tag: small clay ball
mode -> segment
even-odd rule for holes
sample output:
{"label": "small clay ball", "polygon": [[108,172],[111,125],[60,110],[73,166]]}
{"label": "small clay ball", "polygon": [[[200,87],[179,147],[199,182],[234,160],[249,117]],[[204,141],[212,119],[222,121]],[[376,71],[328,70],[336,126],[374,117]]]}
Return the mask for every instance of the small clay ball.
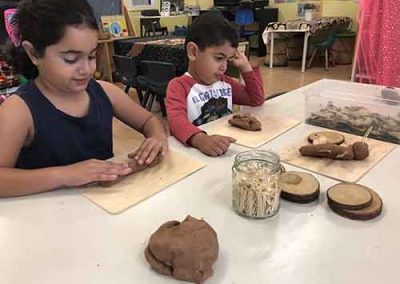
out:
{"label": "small clay ball", "polygon": [[369,155],[369,151],[368,144],[366,143],[360,142],[356,142],[351,146],[353,147],[354,159],[357,160],[362,160],[366,159]]}

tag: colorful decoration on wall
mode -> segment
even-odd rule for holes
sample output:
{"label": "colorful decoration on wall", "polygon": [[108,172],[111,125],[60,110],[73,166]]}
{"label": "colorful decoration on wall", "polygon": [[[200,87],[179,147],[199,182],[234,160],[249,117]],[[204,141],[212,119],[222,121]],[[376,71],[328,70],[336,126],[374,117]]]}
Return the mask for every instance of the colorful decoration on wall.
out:
{"label": "colorful decoration on wall", "polygon": [[313,14],[313,18],[318,18],[322,16],[322,11],[323,3],[319,0],[310,2],[309,0],[301,0],[302,3],[298,3],[297,6],[297,16],[300,17],[305,17],[305,10],[311,9],[309,7],[313,7],[311,8]]}
{"label": "colorful decoration on wall", "polygon": [[101,16],[101,20],[104,33],[108,33],[113,37],[119,37],[128,36],[129,34],[126,23],[125,18],[123,15],[115,15],[111,16]]}

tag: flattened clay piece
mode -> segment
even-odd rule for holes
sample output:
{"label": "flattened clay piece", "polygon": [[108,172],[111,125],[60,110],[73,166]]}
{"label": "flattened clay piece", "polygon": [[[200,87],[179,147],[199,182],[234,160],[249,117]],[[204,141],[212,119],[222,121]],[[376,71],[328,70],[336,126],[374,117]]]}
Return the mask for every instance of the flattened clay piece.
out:
{"label": "flattened clay piece", "polygon": [[170,275],[177,279],[198,283],[202,283],[213,274],[212,265],[217,260],[219,247],[216,233],[208,223],[202,220],[187,216],[183,222],[173,221],[165,222],[150,238],[149,243],[145,251],[145,257],[153,269],[165,275]]}
{"label": "flattened clay piece", "polygon": [[228,120],[228,123],[233,126],[246,130],[255,131],[259,131],[262,129],[261,122],[253,116],[249,114],[242,115],[238,114],[237,114],[232,117],[232,118]]}
{"label": "flattened clay piece", "polygon": [[[103,187],[109,187],[114,185],[122,181],[125,177],[135,173],[143,170],[147,168],[152,167],[158,164],[162,161],[162,155],[159,154],[153,161],[153,162],[148,165],[139,165],[136,160],[133,159],[128,162],[128,165],[132,170],[129,174],[124,176],[120,176],[116,179],[111,181],[99,181],[98,184]],[[129,158],[133,158],[132,156],[128,155]]]}
{"label": "flattened clay piece", "polygon": [[362,160],[366,159],[369,155],[369,151],[368,144],[366,143],[360,142],[356,142],[351,146],[353,147],[354,159],[357,160]]}
{"label": "flattened clay piece", "polygon": [[351,160],[354,158],[353,149],[351,145],[347,146],[339,146],[334,144],[330,144],[326,144],[308,145],[302,146],[299,150],[302,156],[307,156],[315,157],[328,158],[342,160]]}
{"label": "flattened clay piece", "polygon": [[308,141],[313,144],[326,144],[326,143],[339,145],[343,143],[345,141],[345,137],[342,135],[336,132],[328,131],[318,131],[320,132],[315,132],[310,134],[308,137]]}
{"label": "flattened clay piece", "polygon": [[372,196],[369,190],[365,187],[357,184],[345,183],[340,183],[335,185],[328,189],[327,193],[328,201],[334,206],[338,208],[354,210],[358,209],[362,209],[367,207],[371,204],[372,200]]}
{"label": "flattened clay piece", "polygon": [[354,210],[345,209],[338,207],[333,204],[328,200],[328,204],[333,211],[339,215],[348,218],[355,220],[369,220],[375,218],[381,214],[383,206],[383,204],[382,200],[378,194],[373,190],[369,188],[365,187],[371,194],[372,198],[372,200],[371,204],[367,207],[362,209]]}
{"label": "flattened clay piece", "polygon": [[[289,172],[282,174],[280,179],[281,197],[289,201],[300,203],[309,203],[319,198],[320,191],[320,185],[317,179],[312,175],[308,173],[301,172],[289,171]],[[300,179],[298,183],[291,183],[294,179],[290,176],[296,176]]]}

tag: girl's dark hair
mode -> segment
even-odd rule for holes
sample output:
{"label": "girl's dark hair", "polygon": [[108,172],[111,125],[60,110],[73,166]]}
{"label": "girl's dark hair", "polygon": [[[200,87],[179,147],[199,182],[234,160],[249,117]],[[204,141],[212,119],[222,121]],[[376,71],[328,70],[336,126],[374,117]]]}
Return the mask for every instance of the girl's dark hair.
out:
{"label": "girl's dark hair", "polygon": [[208,12],[201,15],[195,19],[193,23],[189,28],[187,36],[186,35],[185,46],[186,46],[188,42],[194,42],[202,51],[206,48],[212,46],[219,46],[229,42],[233,48],[238,48],[238,32],[236,28],[228,21],[223,17],[221,13],[215,12]]}
{"label": "girl's dark hair", "polygon": [[[67,26],[77,26],[84,25],[94,30],[98,29],[95,16],[91,7],[86,0],[22,0],[17,8],[17,12],[13,19],[18,27],[21,41],[28,40],[33,46],[37,57],[43,57],[46,47],[57,43],[63,37]],[[31,61],[21,46],[11,49],[11,54],[12,62],[10,62],[14,67],[16,71],[28,78],[34,78],[38,76],[38,71],[36,67]]]}

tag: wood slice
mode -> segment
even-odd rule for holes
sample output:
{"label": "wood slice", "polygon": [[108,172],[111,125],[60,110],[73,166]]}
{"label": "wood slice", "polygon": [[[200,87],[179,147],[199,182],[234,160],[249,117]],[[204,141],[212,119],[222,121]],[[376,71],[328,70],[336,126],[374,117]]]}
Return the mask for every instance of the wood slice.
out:
{"label": "wood slice", "polygon": [[345,209],[338,207],[333,204],[328,200],[328,204],[333,211],[339,215],[348,218],[355,220],[369,220],[374,218],[380,215],[382,211],[383,205],[382,199],[380,197],[375,191],[369,188],[367,188],[369,192],[370,192],[372,197],[372,201],[370,205],[368,207],[361,209],[357,210],[353,210]]}
{"label": "wood slice", "polygon": [[330,131],[318,131],[320,132],[315,132],[310,134],[308,137],[308,141],[313,144],[324,144],[329,143],[338,145],[342,144],[345,140],[344,136],[338,133]]}
{"label": "wood slice", "polygon": [[369,190],[365,187],[361,185],[350,183],[339,183],[329,188],[327,192],[328,201],[334,206],[339,208],[353,210],[366,208],[371,204],[372,200],[372,196]]}
{"label": "wood slice", "polygon": [[312,175],[308,173],[293,171],[289,171],[282,174],[280,178],[281,197],[286,200],[298,203],[309,203],[317,199],[318,199],[320,191],[320,185],[317,179]]}

